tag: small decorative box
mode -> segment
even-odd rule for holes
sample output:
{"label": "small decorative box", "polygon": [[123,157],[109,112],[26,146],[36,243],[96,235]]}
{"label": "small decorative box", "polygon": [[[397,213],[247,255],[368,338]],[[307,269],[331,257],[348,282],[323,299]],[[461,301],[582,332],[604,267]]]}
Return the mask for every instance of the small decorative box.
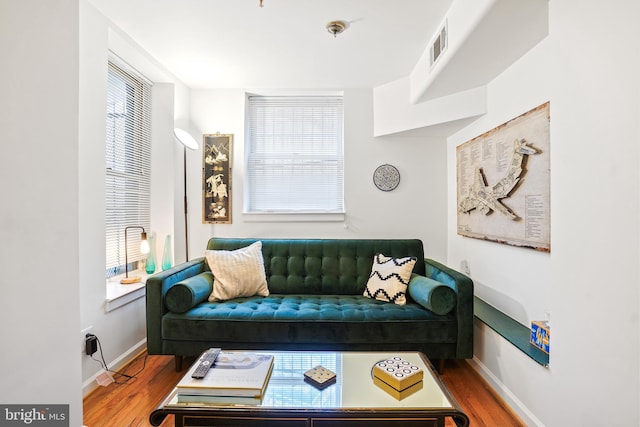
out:
{"label": "small decorative box", "polygon": [[335,373],[328,369],[321,366],[317,366],[309,370],[304,373],[304,380],[309,383],[320,389],[322,389],[336,382],[337,378]]}
{"label": "small decorative box", "polygon": [[549,326],[548,321],[532,321],[531,326],[531,342],[532,344],[546,353],[549,354],[550,330]]}
{"label": "small decorative box", "polygon": [[374,383],[398,399],[401,399],[422,388],[423,372],[421,368],[397,356],[376,363],[373,368],[373,377]]}

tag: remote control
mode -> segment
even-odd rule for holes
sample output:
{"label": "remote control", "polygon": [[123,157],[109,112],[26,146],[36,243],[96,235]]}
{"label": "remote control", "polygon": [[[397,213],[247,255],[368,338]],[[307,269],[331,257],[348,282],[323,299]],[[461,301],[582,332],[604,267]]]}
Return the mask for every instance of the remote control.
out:
{"label": "remote control", "polygon": [[217,357],[221,350],[220,348],[211,348],[202,354],[200,359],[199,364],[193,372],[191,377],[195,379],[200,379],[204,378],[207,373],[214,363]]}

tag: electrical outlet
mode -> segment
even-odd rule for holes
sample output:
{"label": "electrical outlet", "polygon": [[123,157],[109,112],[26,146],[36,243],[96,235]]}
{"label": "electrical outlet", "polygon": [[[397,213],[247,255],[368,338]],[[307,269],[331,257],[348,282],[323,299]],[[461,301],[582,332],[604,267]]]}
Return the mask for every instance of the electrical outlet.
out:
{"label": "electrical outlet", "polygon": [[461,267],[462,273],[466,275],[470,275],[470,268],[469,263],[466,259],[461,261]]}
{"label": "electrical outlet", "polygon": [[90,333],[93,334],[93,325],[81,330],[81,351],[83,355],[86,355],[86,335]]}

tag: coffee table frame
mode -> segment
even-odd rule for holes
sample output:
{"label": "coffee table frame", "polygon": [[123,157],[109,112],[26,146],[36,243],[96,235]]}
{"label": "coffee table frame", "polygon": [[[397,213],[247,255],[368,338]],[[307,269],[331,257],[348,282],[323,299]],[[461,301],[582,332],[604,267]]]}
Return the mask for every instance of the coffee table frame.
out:
{"label": "coffee table frame", "polygon": [[[426,366],[425,377],[430,375],[442,394],[450,404],[449,407],[417,408],[378,407],[374,408],[359,407],[355,408],[282,408],[247,405],[242,406],[226,405],[214,406],[210,405],[204,406],[192,405],[188,406],[172,405],[176,392],[175,388],[150,416],[150,423],[154,426],[159,426],[168,415],[174,415],[176,427],[216,426],[233,427],[337,427],[345,426],[354,427],[385,427],[389,426],[406,427],[444,427],[446,418],[451,418],[458,427],[468,427],[469,420],[444,384],[435,372],[429,360],[421,353],[416,353]],[[381,358],[388,357],[388,352],[380,352]]]}

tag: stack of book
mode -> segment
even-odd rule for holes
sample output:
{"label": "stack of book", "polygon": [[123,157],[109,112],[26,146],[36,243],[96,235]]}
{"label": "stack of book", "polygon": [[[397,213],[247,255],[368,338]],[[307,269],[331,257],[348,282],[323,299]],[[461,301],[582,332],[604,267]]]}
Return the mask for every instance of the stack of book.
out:
{"label": "stack of book", "polygon": [[202,379],[192,378],[192,374],[200,362],[195,363],[177,385],[177,393],[178,403],[185,404],[217,404],[222,405],[226,404],[255,405],[261,402],[273,368],[273,355],[244,352],[221,352],[213,365]]}
{"label": "stack of book", "polygon": [[397,356],[376,363],[373,368],[373,380],[376,385],[397,399],[400,400],[423,388],[423,372],[421,368]]}

